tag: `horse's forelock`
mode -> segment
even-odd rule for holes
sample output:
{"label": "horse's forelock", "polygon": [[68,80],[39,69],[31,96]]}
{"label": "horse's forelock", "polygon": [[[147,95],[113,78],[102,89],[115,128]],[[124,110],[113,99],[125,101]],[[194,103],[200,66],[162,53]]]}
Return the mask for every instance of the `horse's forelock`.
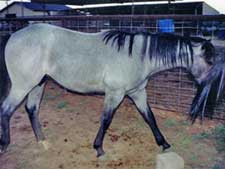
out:
{"label": "horse's forelock", "polygon": [[216,59],[215,58],[215,48],[211,42],[211,40],[207,40],[203,38],[199,37],[190,37],[191,43],[193,48],[197,47],[198,48],[202,50],[200,51],[204,52],[200,55],[202,56],[206,59],[205,60],[208,64],[212,64],[215,63]]}

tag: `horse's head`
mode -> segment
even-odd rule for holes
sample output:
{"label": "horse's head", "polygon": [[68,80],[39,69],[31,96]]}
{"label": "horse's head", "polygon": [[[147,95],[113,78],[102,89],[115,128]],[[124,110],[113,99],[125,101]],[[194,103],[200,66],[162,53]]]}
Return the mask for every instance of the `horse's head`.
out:
{"label": "horse's head", "polygon": [[215,49],[210,41],[206,40],[203,40],[199,39],[199,41],[193,43],[193,64],[191,67],[191,71],[195,78],[198,84],[197,93],[192,103],[191,109],[190,112],[193,122],[194,122],[198,115],[200,115],[202,120],[204,118],[207,104],[214,106],[217,101],[222,94],[224,90],[223,90],[225,86],[225,64],[224,60],[220,60],[216,59],[215,53]]}
{"label": "horse's head", "polygon": [[216,60],[215,57],[215,49],[210,40],[206,40],[201,38],[194,37],[193,39],[192,37],[192,45],[193,63],[191,67],[190,66],[191,72],[195,78],[195,80],[199,83],[206,77]]}

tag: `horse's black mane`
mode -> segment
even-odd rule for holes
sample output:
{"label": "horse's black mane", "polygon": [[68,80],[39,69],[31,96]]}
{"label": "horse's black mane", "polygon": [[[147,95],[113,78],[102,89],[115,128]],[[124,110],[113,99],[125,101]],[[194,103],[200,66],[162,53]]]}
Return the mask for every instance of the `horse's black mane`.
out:
{"label": "horse's black mane", "polygon": [[[124,49],[125,45],[125,43],[127,39],[129,43],[128,46],[128,54],[132,56],[133,45],[135,40],[135,36],[139,34],[143,35],[144,39],[142,46],[142,50],[141,53],[142,57],[149,56],[150,60],[154,59],[158,62],[163,62],[163,64],[175,66],[178,62],[182,64],[184,63],[188,65],[191,60],[192,63],[193,59],[193,51],[192,42],[198,43],[208,41],[204,39],[197,37],[190,37],[182,36],[166,33],[161,33],[155,34],[147,32],[131,32],[116,30],[109,30],[111,31],[107,31],[104,35],[103,41],[104,41],[107,45],[110,41],[112,46],[116,45],[119,52],[123,47]],[[208,49],[209,48],[209,44],[208,44],[207,48]]]}

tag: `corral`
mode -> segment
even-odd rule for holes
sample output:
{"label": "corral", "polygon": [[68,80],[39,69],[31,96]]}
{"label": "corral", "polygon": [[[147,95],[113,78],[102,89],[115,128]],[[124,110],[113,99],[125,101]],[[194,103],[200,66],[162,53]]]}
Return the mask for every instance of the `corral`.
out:
{"label": "corral", "polygon": [[[92,143],[99,123],[99,119],[103,101],[101,97],[89,96],[91,97],[70,94],[49,82],[46,88],[41,110],[41,116],[43,127],[51,146],[47,151],[40,148],[40,145],[36,144],[29,123],[23,120],[26,116],[22,108],[19,109],[12,121],[12,137],[13,143],[7,155],[1,157],[0,161],[2,165],[2,169],[33,168],[37,169],[58,168],[123,168],[153,168],[155,155],[160,150],[156,147],[152,136],[149,130],[137,113],[131,102],[125,100],[121,107],[117,111],[115,119],[109,131],[105,142],[108,151],[104,161],[98,161],[92,148]],[[210,131],[217,127],[217,121],[212,121],[206,120],[203,126],[196,124],[192,126],[186,121],[187,113],[196,90],[195,83],[185,70],[181,69],[176,69],[160,73],[150,80],[148,86],[149,101],[156,112],[156,116],[163,131],[173,145],[173,150],[177,152],[184,157],[187,164],[187,168],[199,168],[210,169],[217,161],[221,160],[223,154],[216,151],[216,144]],[[85,32],[95,32],[104,29],[115,29],[115,28],[132,30],[145,28],[154,31],[158,31],[157,19],[173,18],[175,21],[175,29],[177,33],[184,34],[188,32],[193,35],[200,35],[205,34],[216,43],[218,55],[224,58],[224,42],[215,38],[217,33],[224,29],[223,25],[225,20],[224,16],[199,17],[187,16],[160,16],[102,16],[98,17],[94,16],[86,17],[48,17],[42,18],[34,17],[14,19],[2,19],[1,21],[11,25],[1,33],[16,30],[29,23],[40,22],[46,22]],[[213,115],[214,119],[225,119],[224,99],[217,106]],[[215,25],[216,29],[208,30],[209,26]]]}

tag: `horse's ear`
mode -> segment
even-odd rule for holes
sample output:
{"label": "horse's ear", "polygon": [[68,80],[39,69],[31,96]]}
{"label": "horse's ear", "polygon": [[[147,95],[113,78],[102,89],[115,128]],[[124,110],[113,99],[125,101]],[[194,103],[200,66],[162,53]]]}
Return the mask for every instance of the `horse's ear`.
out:
{"label": "horse's ear", "polygon": [[215,49],[211,42],[211,40],[207,40],[203,42],[202,43],[201,48],[203,51],[203,56],[205,59],[207,63],[211,64],[215,62]]}

